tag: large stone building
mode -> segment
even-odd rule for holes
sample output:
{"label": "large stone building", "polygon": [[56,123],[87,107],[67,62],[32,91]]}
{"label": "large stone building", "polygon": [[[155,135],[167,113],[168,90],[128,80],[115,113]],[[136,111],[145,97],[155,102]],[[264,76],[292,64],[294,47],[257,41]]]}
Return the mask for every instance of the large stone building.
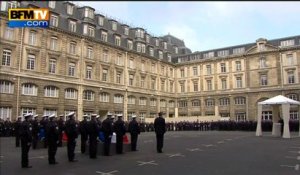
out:
{"label": "large stone building", "polygon": [[[69,2],[41,1],[25,1],[20,3],[15,1],[1,1],[0,38],[1,63],[0,76],[0,117],[14,120],[17,116],[30,112],[42,115],[51,113],[65,114],[71,111],[75,111],[79,120],[85,114],[97,113],[103,116],[109,111],[115,113],[124,113],[125,119],[129,119],[132,114],[136,114],[144,121],[153,121],[158,111],[166,112],[166,120],[206,120],[219,119],[246,120],[256,120],[257,102],[281,94],[299,101],[300,89],[299,79],[300,59],[300,36],[295,36],[271,40],[261,38],[253,43],[193,53],[187,48],[182,40],[170,35],[159,37],[152,36],[142,28],[129,26],[95,12],[94,8],[86,6],[80,7]],[[11,28],[7,27],[8,17],[7,9],[16,7],[44,7],[50,9],[50,27],[46,29],[38,28]],[[272,108],[265,108],[263,112],[263,119],[272,119]],[[298,119],[299,113],[299,107],[292,107],[290,115],[294,119]]]}

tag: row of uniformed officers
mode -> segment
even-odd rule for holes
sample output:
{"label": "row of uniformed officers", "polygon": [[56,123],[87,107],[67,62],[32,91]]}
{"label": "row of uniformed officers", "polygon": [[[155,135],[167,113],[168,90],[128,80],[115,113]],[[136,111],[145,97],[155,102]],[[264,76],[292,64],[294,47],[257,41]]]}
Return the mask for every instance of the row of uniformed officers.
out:
{"label": "row of uniformed officers", "polygon": [[[28,114],[24,115],[24,120],[22,123],[20,118],[18,118],[16,130],[16,146],[19,147],[19,139],[21,140],[22,158],[21,162],[22,168],[29,168],[33,167],[28,164],[28,154],[31,144],[35,150],[38,140],[43,140],[44,147],[48,147],[48,160],[49,164],[57,164],[55,157],[58,146],[62,146],[62,142],[63,132],[65,132],[67,139],[67,150],[69,162],[77,162],[77,160],[74,153],[76,145],[76,140],[81,133],[81,153],[86,153],[86,144],[88,140],[89,146],[89,155],[91,159],[97,159],[97,144],[101,138],[103,138],[104,146],[104,156],[110,156],[110,151],[111,139],[114,131],[116,134],[116,154],[123,154],[123,137],[126,133],[127,130],[121,114],[117,115],[118,119],[114,122],[114,116],[110,113],[107,114],[107,118],[101,122],[100,117],[96,114],[92,114],[89,122],[86,115],[79,125],[75,120],[75,114],[73,111],[67,115],[68,120],[65,123],[62,115],[57,122],[55,114],[48,116],[43,116],[42,120],[38,122],[37,116],[33,116],[32,114]],[[136,151],[138,135],[140,134],[140,128],[135,116],[133,116],[128,126],[128,131],[131,136],[131,150]]]}

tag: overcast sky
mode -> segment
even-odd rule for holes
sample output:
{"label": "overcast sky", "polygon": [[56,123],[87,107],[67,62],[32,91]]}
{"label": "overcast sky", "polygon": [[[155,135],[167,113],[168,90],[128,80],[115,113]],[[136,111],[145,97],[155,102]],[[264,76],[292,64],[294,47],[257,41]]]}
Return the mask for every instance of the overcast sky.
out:
{"label": "overcast sky", "polygon": [[121,1],[117,2],[113,1],[100,2],[94,1],[90,2],[86,1],[81,1],[80,3],[94,8],[103,14],[107,16],[116,18],[119,22],[123,22],[136,27],[141,27],[147,30],[147,32],[156,36],[161,36],[169,33],[180,39],[184,40],[186,46],[190,48],[193,52],[197,51],[201,51],[255,42],[255,40],[262,37],[269,40],[291,36],[300,35],[300,2],[295,1],[285,2],[276,1],[274,2],[233,2],[222,1],[216,2],[203,1],[205,2],[169,1],[138,2],[130,1]]}

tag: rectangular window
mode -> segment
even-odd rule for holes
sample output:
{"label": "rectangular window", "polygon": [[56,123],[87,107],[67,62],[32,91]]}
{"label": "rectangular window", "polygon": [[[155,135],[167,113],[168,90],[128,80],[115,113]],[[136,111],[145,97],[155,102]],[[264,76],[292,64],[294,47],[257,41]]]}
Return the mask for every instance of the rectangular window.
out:
{"label": "rectangular window", "polygon": [[245,49],[246,48],[243,47],[239,48],[234,48],[233,50],[233,54],[240,54],[244,53]]}
{"label": "rectangular window", "polygon": [[141,71],[144,72],[145,72],[145,63],[143,61],[141,64]]}
{"label": "rectangular window", "polygon": [[56,87],[52,86],[48,86],[45,88],[44,95],[46,97],[58,97],[58,89]]}
{"label": "rectangular window", "polygon": [[196,76],[198,75],[198,67],[193,67],[193,75]]}
{"label": "rectangular window", "polygon": [[92,59],[93,57],[93,48],[92,47],[88,47],[87,50],[87,58]]}
{"label": "rectangular window", "polygon": [[50,24],[51,26],[58,27],[58,16],[55,15],[51,15],[50,20]]}
{"label": "rectangular window", "polygon": [[22,94],[24,95],[28,95],[37,96],[37,87],[35,85],[31,84],[24,84],[22,87]]}
{"label": "rectangular window", "polygon": [[180,90],[181,92],[185,92],[185,83],[180,83]]}
{"label": "rectangular window", "polygon": [[141,43],[137,43],[137,52],[141,52]]}
{"label": "rectangular window", "polygon": [[123,61],[122,56],[121,54],[117,54],[116,63],[117,65],[122,66],[123,65]]}
{"label": "rectangular window", "polygon": [[88,29],[88,36],[93,37],[95,36],[95,28],[91,26],[89,26]]}
{"label": "rectangular window", "polygon": [[48,115],[49,116],[53,114],[57,116],[57,112],[56,109],[44,109],[43,115]]}
{"label": "rectangular window", "polygon": [[115,95],[114,98],[114,103],[123,103],[123,96],[119,95]]}
{"label": "rectangular window", "polygon": [[260,68],[266,68],[267,66],[266,62],[266,58],[265,57],[261,57],[260,60]]}
{"label": "rectangular window", "polygon": [[163,59],[163,52],[161,51],[157,52],[159,53],[159,59]]}
{"label": "rectangular window", "polygon": [[294,61],[293,54],[288,54],[286,55],[287,61],[287,65],[291,66],[294,65]]}
{"label": "rectangular window", "polygon": [[290,120],[299,120],[299,112],[297,111],[290,111]]}
{"label": "rectangular window", "polygon": [[222,85],[222,90],[226,90],[227,88],[227,80],[226,79],[222,79],[221,81]]}
{"label": "rectangular window", "polygon": [[58,47],[58,38],[56,37],[51,37],[50,42],[50,50],[52,50],[56,51]]}
{"label": "rectangular window", "polygon": [[149,52],[150,56],[154,57],[152,56],[154,56],[154,51],[152,47],[149,47]]}
{"label": "rectangular window", "polygon": [[119,36],[115,36],[115,45],[120,46],[121,44],[121,38]]}
{"label": "rectangular window", "polygon": [[187,107],[187,101],[178,101],[178,107]]}
{"label": "rectangular window", "polygon": [[238,97],[236,98],[235,99],[235,105],[245,105],[246,103],[246,98],[242,97]]}
{"label": "rectangular window", "polygon": [[84,17],[92,19],[94,18],[94,11],[93,10],[89,8],[85,8],[85,12],[84,10],[85,14],[84,12]]}
{"label": "rectangular window", "polygon": [[225,63],[221,63],[221,73],[226,73],[226,67]]}
{"label": "rectangular window", "polygon": [[116,81],[117,84],[121,84],[121,73],[119,72],[117,72]]}
{"label": "rectangular window", "polygon": [[101,93],[100,96],[99,100],[101,101],[99,102],[109,102],[109,94],[107,93]]}
{"label": "rectangular window", "polygon": [[150,99],[150,106],[156,106],[156,99]]}
{"label": "rectangular window", "polygon": [[117,23],[113,21],[112,22],[112,30],[116,31],[117,29]]}
{"label": "rectangular window", "polygon": [[242,88],[242,78],[240,77],[236,77],[236,87],[238,88]]}
{"label": "rectangular window", "polygon": [[267,75],[260,75],[260,80],[261,86],[265,86],[269,84],[268,83]]}
{"label": "rectangular window", "polygon": [[219,57],[222,57],[230,55],[229,54],[229,50],[221,50],[223,51],[218,51],[218,53],[217,53]]}
{"label": "rectangular window", "polygon": [[194,88],[194,92],[196,92],[200,89],[198,89],[199,86],[197,81],[195,81],[194,83],[193,81]]}
{"label": "rectangular window", "polygon": [[288,84],[294,84],[295,82],[295,75],[293,71],[289,71],[291,72],[288,72]]}
{"label": "rectangular window", "polygon": [[107,32],[102,31],[101,34],[101,41],[107,42]]}
{"label": "rectangular window", "polygon": [[146,43],[150,43],[150,36],[148,35],[146,35]]}
{"label": "rectangular window", "polygon": [[207,73],[207,75],[211,75],[212,73],[211,65],[206,65]]}
{"label": "rectangular window", "polygon": [[54,10],[56,2],[57,1],[49,1],[49,4],[48,4],[50,8],[53,8]]}
{"label": "rectangular window", "polygon": [[234,114],[236,115],[236,121],[239,121],[237,122],[242,121],[246,121],[246,113],[238,113]]}
{"label": "rectangular window", "polygon": [[163,42],[164,49],[167,49],[167,42]]}
{"label": "rectangular window", "polygon": [[192,106],[195,107],[201,106],[200,105],[200,100],[193,100],[192,102]]}
{"label": "rectangular window", "polygon": [[2,61],[2,65],[5,66],[11,66],[11,50],[5,49],[3,51]]}
{"label": "rectangular window", "polygon": [[76,32],[76,21],[69,21],[69,30],[72,32]]}
{"label": "rectangular window", "polygon": [[6,27],[4,35],[4,38],[8,40],[13,40],[14,38],[14,29],[9,27]]}
{"label": "rectangular window", "polygon": [[145,106],[146,104],[146,98],[141,97],[139,100],[139,105],[141,105]]}
{"label": "rectangular window", "polygon": [[175,52],[175,54],[178,54],[178,47],[175,46],[174,48]]}
{"label": "rectangular window", "polygon": [[29,36],[29,43],[28,41],[29,45],[36,45],[36,32],[34,31],[30,31]]}
{"label": "rectangular window", "polygon": [[295,43],[294,39],[290,40],[281,41],[280,44],[282,47],[291,46],[293,46]]}
{"label": "rectangular window", "polygon": [[30,70],[34,70],[35,68],[35,55],[33,55],[29,54],[27,60],[27,69]]}
{"label": "rectangular window", "polygon": [[143,89],[145,86],[145,77],[141,77],[140,87],[141,86]]}
{"label": "rectangular window", "polygon": [[124,27],[124,33],[125,35],[129,35],[129,28],[128,27]]}
{"label": "rectangular window", "polygon": [[141,44],[141,52],[144,53],[146,52],[146,49],[145,44]]}
{"label": "rectangular window", "polygon": [[127,48],[130,50],[134,49],[133,48],[133,42],[130,40],[128,40],[127,43]]}
{"label": "rectangular window", "polygon": [[84,91],[83,95],[83,99],[89,101],[94,101],[94,92],[92,91],[86,90],[88,91]]}
{"label": "rectangular window", "polygon": [[21,110],[21,114],[22,116],[29,113],[34,114],[36,114],[36,109],[34,108],[22,108]]}
{"label": "rectangular window", "polygon": [[2,1],[1,3],[0,1],[1,7],[1,11],[8,11],[8,9],[13,8],[17,8],[19,5],[18,6],[19,2],[15,1]]}
{"label": "rectangular window", "polygon": [[159,40],[157,38],[155,41],[155,46],[159,47]]}
{"label": "rectangular window", "polygon": [[98,18],[98,24],[101,26],[105,25],[104,24],[104,17],[100,16]]}
{"label": "rectangular window", "polygon": [[47,72],[54,74],[56,73],[56,60],[54,59],[50,59],[49,62],[49,71]]}
{"label": "rectangular window", "polygon": [[105,82],[107,81],[107,77],[108,71],[107,69],[103,69],[102,72],[102,81],[106,81]]}
{"label": "rectangular window", "polygon": [[211,80],[207,80],[207,90],[210,91],[212,90],[212,81]]}
{"label": "rectangular window", "polygon": [[129,85],[132,86],[133,86],[134,77],[131,73],[129,76]]}
{"label": "rectangular window", "polygon": [[70,54],[76,54],[76,43],[75,42],[71,42],[69,46],[70,46],[69,50]]}
{"label": "rectangular window", "polygon": [[73,7],[75,6],[68,4],[67,9],[67,13],[68,15],[72,15],[73,13]]}
{"label": "rectangular window", "polygon": [[263,111],[262,114],[262,120],[265,121],[266,120],[271,121],[272,119],[272,111]]}
{"label": "rectangular window", "polygon": [[12,108],[10,107],[0,107],[0,119],[4,120],[9,119],[11,122],[12,112]]}
{"label": "rectangular window", "polygon": [[241,71],[241,62],[239,61],[234,62],[236,63],[236,71]]}
{"label": "rectangular window", "polygon": [[68,74],[69,76],[73,76],[74,78],[75,74],[75,63],[69,63],[68,70]]}
{"label": "rectangular window", "polygon": [[180,72],[181,78],[185,77],[184,69],[180,69]]}
{"label": "rectangular window", "polygon": [[129,62],[129,68],[134,69],[134,63],[133,59],[130,59]]}
{"label": "rectangular window", "polygon": [[155,79],[151,79],[151,87],[154,91],[156,88],[156,86]]}
{"label": "rectangular window", "polygon": [[103,50],[103,61],[105,62],[109,62],[109,55],[108,50]]}
{"label": "rectangular window", "polygon": [[87,66],[86,69],[86,79],[92,79],[92,67],[91,66]]}

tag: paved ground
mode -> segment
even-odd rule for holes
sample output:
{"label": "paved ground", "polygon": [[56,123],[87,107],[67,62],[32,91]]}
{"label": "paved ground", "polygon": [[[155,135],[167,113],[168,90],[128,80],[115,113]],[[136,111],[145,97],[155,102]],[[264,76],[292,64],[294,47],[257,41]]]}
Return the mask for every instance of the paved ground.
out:
{"label": "paved ground", "polygon": [[160,154],[156,153],[156,142],[154,133],[142,133],[139,138],[138,145],[139,152],[127,152],[122,155],[115,155],[108,157],[98,156],[98,159],[91,159],[86,155],[79,153],[79,138],[76,149],[76,157],[80,162],[70,163],[67,160],[67,156],[66,147],[59,148],[56,157],[59,164],[55,165],[48,165],[46,149],[32,150],[29,151],[30,163],[34,167],[30,169],[22,169],[20,161],[21,153],[19,148],[14,148],[14,138],[0,138],[1,143],[0,162],[0,175],[89,175],[175,175],[259,175],[299,175],[300,155],[300,137],[297,137],[298,133],[292,133],[293,138],[287,139],[270,137],[270,133],[264,133],[264,137],[255,137],[255,132],[230,132],[208,131],[206,132],[196,131],[166,132],[165,139],[164,153]]}

